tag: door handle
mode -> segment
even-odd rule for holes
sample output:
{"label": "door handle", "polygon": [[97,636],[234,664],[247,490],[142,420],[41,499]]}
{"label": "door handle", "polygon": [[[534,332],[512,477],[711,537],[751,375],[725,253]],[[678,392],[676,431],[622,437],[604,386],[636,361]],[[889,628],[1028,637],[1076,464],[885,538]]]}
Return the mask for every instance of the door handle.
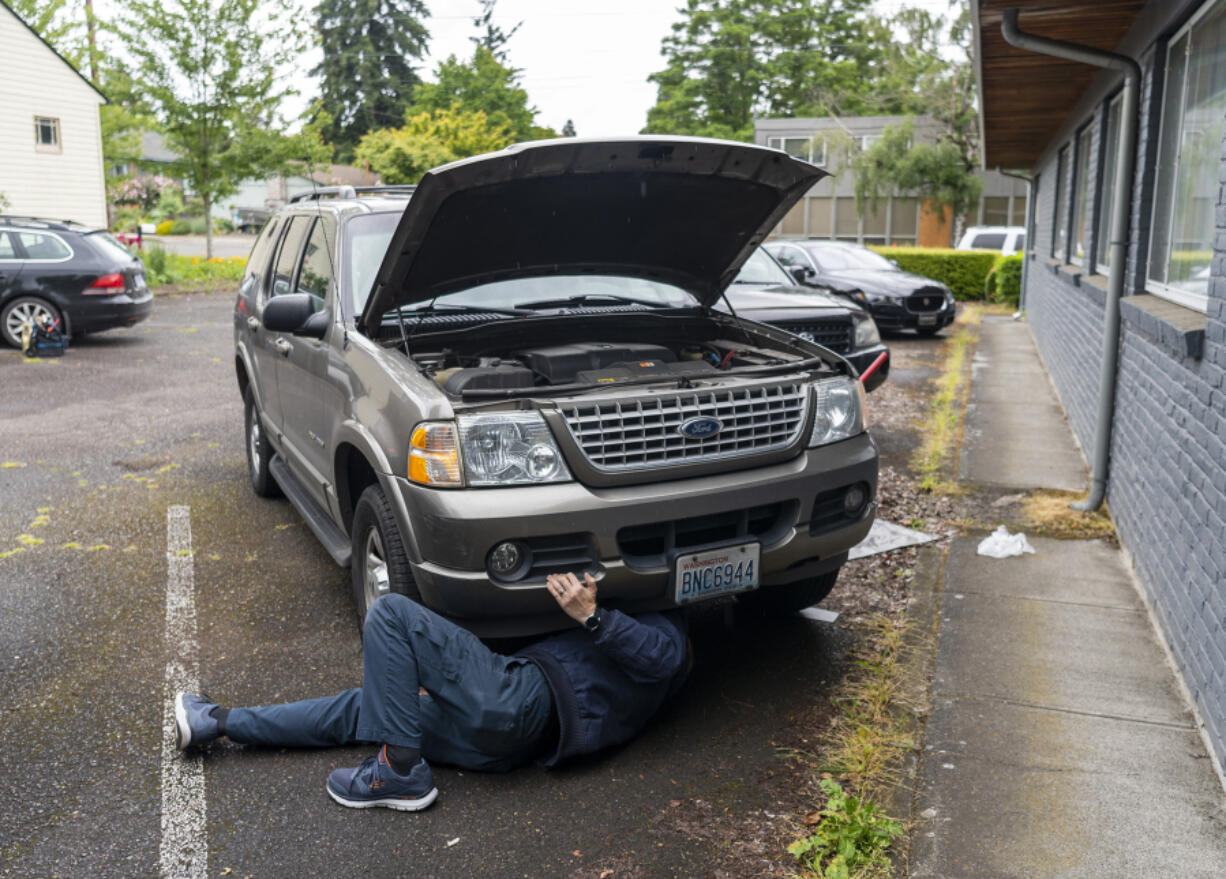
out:
{"label": "door handle", "polygon": [[274,340],[273,344],[280,354],[287,356],[293,351],[293,345],[288,341],[281,337],[279,337]]}
{"label": "door handle", "polygon": [[258,318],[254,316],[250,316],[245,320],[249,330],[253,332],[258,330],[260,326],[260,323]]}

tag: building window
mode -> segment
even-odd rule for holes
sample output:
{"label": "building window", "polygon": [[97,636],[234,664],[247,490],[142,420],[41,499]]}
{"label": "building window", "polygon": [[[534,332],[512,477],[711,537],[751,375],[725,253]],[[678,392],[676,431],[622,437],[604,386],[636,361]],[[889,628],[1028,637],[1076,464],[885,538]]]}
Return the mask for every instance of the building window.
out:
{"label": "building window", "polygon": [[784,217],[781,223],[781,235],[788,237],[799,237],[804,235],[805,227],[804,216],[806,207],[803,200],[792,207]]}
{"label": "building window", "polygon": [[1060,259],[1065,259],[1067,254],[1068,230],[1068,220],[1067,203],[1064,195],[1064,191],[1068,178],[1068,153],[1069,147],[1065,146],[1059,151],[1056,171],[1052,247],[1051,256]]}
{"label": "building window", "polygon": [[982,225],[991,226],[1003,226],[1008,225],[1009,217],[1009,196],[1002,197],[983,197],[982,202]]}
{"label": "building window", "polygon": [[1088,217],[1089,173],[1089,159],[1092,143],[1092,125],[1087,125],[1078,134],[1076,141],[1075,167],[1073,181],[1073,244],[1070,260],[1079,265],[1083,263],[1089,244],[1087,221]]}
{"label": "building window", "polygon": [[34,116],[35,142],[36,150],[47,152],[61,152],[59,118]]}
{"label": "building window", "polygon": [[1014,196],[1011,199],[1010,219],[1009,225],[1024,227],[1026,224],[1026,210],[1027,204],[1025,196]]}
{"label": "building window", "polygon": [[1226,115],[1226,0],[1218,0],[1205,6],[1169,44],[1157,162],[1147,290],[1178,303],[1204,312],[1206,307],[1215,228],[1215,205]]}
{"label": "building window", "polygon": [[825,142],[814,137],[790,137],[769,137],[766,142],[769,147],[782,150],[792,157],[818,165],[825,165]]}
{"label": "building window", "polygon": [[827,197],[820,198],[809,198],[808,203],[808,224],[806,233],[809,238],[830,238],[832,229],[832,199]]}
{"label": "building window", "polygon": [[835,199],[836,210],[835,219],[835,237],[841,239],[859,240],[859,220],[856,210],[855,198],[842,197]]}
{"label": "building window", "polygon": [[890,243],[898,243],[915,244],[917,237],[919,202],[918,198],[894,198],[891,203],[890,218]]}
{"label": "building window", "polygon": [[1115,179],[1117,165],[1122,94],[1108,104],[1104,128],[1105,134],[1104,156],[1102,172],[1099,176],[1101,188],[1100,210],[1096,219],[1097,233],[1096,261],[1095,270],[1109,268],[1111,251],[1110,244],[1110,231],[1116,196]]}

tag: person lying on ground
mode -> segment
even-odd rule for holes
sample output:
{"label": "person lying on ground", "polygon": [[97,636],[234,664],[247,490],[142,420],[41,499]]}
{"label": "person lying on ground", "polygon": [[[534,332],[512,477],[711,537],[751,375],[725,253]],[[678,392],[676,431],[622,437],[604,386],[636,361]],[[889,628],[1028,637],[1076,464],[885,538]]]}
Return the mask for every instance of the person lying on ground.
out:
{"label": "person lying on ground", "polygon": [[281,747],[320,747],[372,743],[381,747],[357,767],[333,770],[326,789],[336,803],[353,808],[384,807],[411,812],[426,808],[438,797],[429,762],[475,770],[502,771],[536,760],[549,769],[566,760],[621,744],[636,736],[686,678],[690,664],[685,619],[678,611],[633,616],[597,606],[595,579],[568,574],[548,576],[546,586],[560,607],[580,628],[557,633],[507,656],[493,652],[471,633],[403,595],[388,594],[371,604],[363,634],[363,686],[332,696],[270,706],[225,708],[204,695],[178,693],[174,701],[174,721],[178,748],[198,747],[224,736],[237,743]]}

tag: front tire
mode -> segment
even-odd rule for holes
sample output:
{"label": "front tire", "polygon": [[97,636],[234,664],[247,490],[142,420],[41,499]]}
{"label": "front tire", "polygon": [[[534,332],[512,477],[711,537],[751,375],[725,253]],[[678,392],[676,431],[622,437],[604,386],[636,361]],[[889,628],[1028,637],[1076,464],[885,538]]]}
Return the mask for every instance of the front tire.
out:
{"label": "front tire", "polygon": [[245,423],[245,443],[249,475],[252,488],[257,496],[265,498],[279,497],[282,493],[269,469],[269,464],[274,453],[264,432],[262,423],[255,405],[252,391],[248,388],[244,393]]}
{"label": "front tire", "polygon": [[354,510],[351,543],[352,550],[351,575],[354,603],[359,629],[363,627],[366,615],[371,605],[381,596],[390,593],[402,594],[418,601],[420,597],[401,534],[390,504],[379,485],[371,485],[364,490]]}
{"label": "front tire", "polygon": [[821,601],[833,590],[840,569],[825,574],[793,583],[774,586],[764,586],[755,591],[741,594],[736,597],[748,609],[766,617],[783,617],[792,615]]}
{"label": "front tire", "polygon": [[[61,317],[60,311],[51,303],[39,297],[31,296],[21,296],[9,302],[0,313],[0,333],[6,343],[17,349],[21,348],[22,325],[37,320],[42,323],[59,321]],[[64,332],[62,324],[60,328]]]}

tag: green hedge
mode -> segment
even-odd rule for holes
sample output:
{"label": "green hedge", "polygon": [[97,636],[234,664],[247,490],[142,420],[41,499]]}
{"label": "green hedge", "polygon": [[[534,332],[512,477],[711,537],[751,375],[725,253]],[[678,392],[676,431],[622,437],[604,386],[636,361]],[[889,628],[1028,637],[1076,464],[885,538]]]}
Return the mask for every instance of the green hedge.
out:
{"label": "green hedge", "polygon": [[964,251],[941,248],[875,246],[873,250],[895,261],[903,270],[915,273],[946,284],[959,300],[977,300],[983,298],[986,278],[1000,255],[989,251]]}
{"label": "green hedge", "polygon": [[1016,306],[1020,299],[1023,257],[1019,254],[1008,256],[998,256],[985,282],[984,293],[986,298],[994,302],[1007,303]]}

